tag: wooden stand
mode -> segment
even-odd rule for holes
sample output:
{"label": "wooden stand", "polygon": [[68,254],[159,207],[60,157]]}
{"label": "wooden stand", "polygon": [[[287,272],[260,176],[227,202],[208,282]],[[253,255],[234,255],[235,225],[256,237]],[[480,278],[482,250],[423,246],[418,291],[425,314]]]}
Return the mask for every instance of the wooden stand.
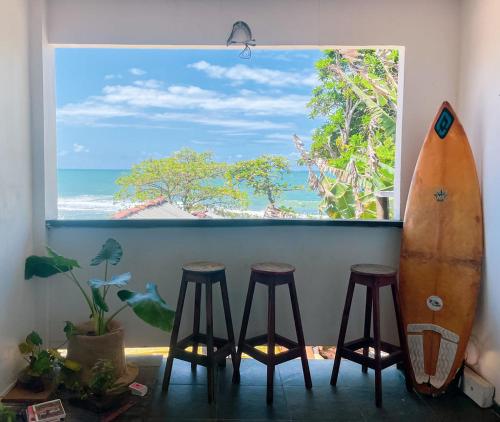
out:
{"label": "wooden stand", "polygon": [[[199,364],[206,367],[208,372],[208,402],[215,401],[215,364],[225,365],[225,360],[228,355],[232,356],[233,366],[236,359],[235,343],[227,289],[224,265],[210,262],[195,262],[183,265],[183,273],[173,329],[171,336],[170,347],[166,365],[162,387],[164,393],[168,390],[174,358],[190,362],[193,370],[197,370],[195,365]],[[195,301],[193,333],[178,342],[179,329],[187,287],[190,282],[195,284]],[[220,283],[228,339],[224,339],[213,336],[213,321],[212,286],[216,283]],[[199,329],[200,321],[201,289],[205,284],[206,296],[206,334],[201,334]],[[207,356],[198,354],[198,347],[200,343],[206,345],[207,351]],[[192,352],[185,351],[190,346],[194,347]]]}
{"label": "wooden stand", "polygon": [[[241,360],[241,354],[244,352],[267,366],[267,389],[266,400],[269,405],[273,400],[273,384],[275,365],[300,357],[303,371],[306,388],[310,389],[312,385],[305,347],[305,343],[293,274],[296,268],[287,264],[271,263],[253,264],[247,295],[238,346],[238,350],[234,366],[233,383],[239,383],[240,377],[239,369]],[[275,330],[275,293],[276,285],[288,284],[297,337],[297,342],[291,340],[277,334]],[[245,339],[248,325],[252,301],[256,283],[260,283],[268,286],[268,323],[267,334]],[[289,350],[275,355],[275,344],[281,345]],[[254,347],[267,344],[267,355]]]}
{"label": "wooden stand", "polygon": [[[379,265],[364,264],[352,266],[348,289],[342,319],[331,380],[331,385],[336,386],[340,365],[342,357],[362,365],[362,371],[366,374],[368,367],[375,370],[375,399],[377,408],[382,406],[382,390],[381,371],[386,368],[395,364],[402,363],[406,366],[404,349],[405,345],[405,338],[402,324],[398,294],[396,270],[390,267]],[[379,289],[384,286],[391,286],[400,343],[400,347],[391,344],[381,340],[380,331],[380,312]],[[353,295],[356,283],[367,287],[365,313],[364,334],[362,338],[345,343],[345,339]],[[375,351],[375,358],[369,357],[369,350],[371,346]],[[373,337],[371,337],[371,321],[372,307],[373,309]],[[358,349],[363,349],[363,354],[356,353]],[[381,357],[381,352],[387,353],[386,357]]]}

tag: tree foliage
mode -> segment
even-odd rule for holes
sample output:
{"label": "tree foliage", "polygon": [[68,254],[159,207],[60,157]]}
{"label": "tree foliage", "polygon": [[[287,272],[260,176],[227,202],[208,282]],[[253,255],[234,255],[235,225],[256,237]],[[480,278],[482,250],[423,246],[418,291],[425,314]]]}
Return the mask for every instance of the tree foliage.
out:
{"label": "tree foliage", "polygon": [[274,213],[287,212],[276,205],[278,200],[285,191],[294,190],[296,187],[290,185],[283,179],[290,171],[288,160],[284,157],[271,155],[263,155],[251,160],[240,161],[229,167],[227,177],[230,183],[239,185],[244,184],[251,188],[255,196],[266,196],[268,203],[267,214]]}
{"label": "tree foliage", "polygon": [[323,57],[317,61],[316,68],[320,84],[313,90],[313,94],[308,106],[310,110],[310,117],[324,119],[324,123],[313,132],[311,148],[307,149],[298,137],[294,137],[296,146],[301,155],[301,162],[309,168],[309,185],[322,196],[322,208],[331,218],[377,218],[375,193],[393,189],[394,182],[395,140],[395,126],[397,107],[398,49],[361,49],[359,50],[326,50]]}
{"label": "tree foliage", "polygon": [[169,203],[181,206],[184,210],[189,212],[201,209],[236,205],[245,201],[245,194],[222,182],[228,167],[227,164],[214,161],[212,153],[208,152],[200,153],[188,148],[184,148],[168,157],[159,159],[152,159],[140,162],[132,167],[130,174],[120,177],[116,182],[121,188],[117,194],[118,199],[128,198],[137,201],[143,201],[155,199],[161,197],[165,198]]}

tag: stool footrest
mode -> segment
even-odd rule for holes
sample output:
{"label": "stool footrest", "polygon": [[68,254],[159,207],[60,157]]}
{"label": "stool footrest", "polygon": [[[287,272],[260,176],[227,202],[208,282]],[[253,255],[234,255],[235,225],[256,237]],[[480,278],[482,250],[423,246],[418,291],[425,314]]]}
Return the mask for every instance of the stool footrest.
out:
{"label": "stool footrest", "polygon": [[185,350],[186,348],[195,344],[207,344],[207,336],[204,334],[192,334],[177,342],[176,346],[169,351],[173,358],[179,359],[204,366],[209,366],[212,360],[212,363],[220,361],[230,355],[233,348],[234,344],[226,339],[217,337],[213,337],[213,343],[217,350],[215,350],[211,360],[208,356],[199,354]]}
{"label": "stool footrest", "polygon": [[[275,344],[279,345],[288,349],[291,349],[299,347],[298,343],[289,339],[278,334],[275,334]],[[267,334],[263,334],[258,336],[252,337],[245,340],[245,343],[252,346],[266,345],[268,338]]]}
{"label": "stool footrest", "polygon": [[[362,365],[365,365],[372,369],[376,369],[376,361],[374,357],[364,356],[356,351],[366,347],[374,347],[375,343],[373,338],[362,338],[345,343],[341,349],[336,351],[342,357]],[[384,369],[395,364],[403,361],[404,356],[400,347],[387,342],[381,341],[381,351],[388,354],[385,356],[381,357],[381,369]]]}
{"label": "stool footrest", "polygon": [[[298,343],[280,335],[276,334],[275,337],[275,343],[280,346],[287,348],[288,350],[278,353],[274,355],[274,364],[280,364],[301,356],[301,349]],[[267,334],[253,337],[246,340],[241,346],[242,351],[260,362],[266,365],[270,363],[269,355],[257,349],[256,346],[267,344]]]}
{"label": "stool footrest", "polygon": [[[201,334],[192,334],[177,342],[176,348],[180,349],[184,349],[195,344],[195,343],[200,344],[207,344],[207,335],[199,333]],[[227,344],[229,340],[217,337],[213,337],[213,343],[215,347],[220,348]]]}

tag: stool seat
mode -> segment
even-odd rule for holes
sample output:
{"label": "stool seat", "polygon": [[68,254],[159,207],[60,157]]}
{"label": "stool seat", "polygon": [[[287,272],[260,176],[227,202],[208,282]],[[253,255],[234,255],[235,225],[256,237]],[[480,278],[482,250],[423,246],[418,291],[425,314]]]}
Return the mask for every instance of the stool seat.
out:
{"label": "stool seat", "polygon": [[289,264],[284,263],[272,262],[263,262],[261,263],[256,263],[251,266],[251,270],[258,273],[265,274],[287,274],[295,272],[295,267]]}
{"label": "stool seat", "polygon": [[204,261],[198,261],[196,262],[192,262],[183,264],[182,269],[186,271],[201,273],[205,273],[204,274],[217,272],[226,270],[224,264],[214,262]]}
{"label": "stool seat", "polygon": [[397,270],[394,268],[389,266],[374,264],[357,264],[351,266],[351,272],[362,275],[373,276],[393,276],[397,274]]}

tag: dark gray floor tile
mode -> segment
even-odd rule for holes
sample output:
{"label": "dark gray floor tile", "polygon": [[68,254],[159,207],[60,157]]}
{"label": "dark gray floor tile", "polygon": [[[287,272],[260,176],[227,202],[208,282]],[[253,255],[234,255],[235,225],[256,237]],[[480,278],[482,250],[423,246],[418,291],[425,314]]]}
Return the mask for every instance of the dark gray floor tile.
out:
{"label": "dark gray floor tile", "polygon": [[224,394],[219,394],[217,405],[217,416],[219,420],[289,420],[289,416],[286,399],[281,385],[274,385],[273,405],[266,405],[266,386],[233,385],[225,390]]}
{"label": "dark gray floor tile", "polygon": [[205,385],[187,385],[178,384],[169,386],[168,395],[162,392],[159,384],[152,398],[148,416],[150,420],[155,420],[155,418],[163,418],[163,420],[178,419],[195,420],[216,419],[216,404],[208,404],[207,395],[207,389]]}
{"label": "dark gray floor tile", "polygon": [[[294,359],[294,360],[286,362],[278,366],[278,368],[281,380],[285,386],[304,386],[304,378],[300,359]],[[329,361],[309,360],[309,365],[313,386],[329,386],[333,361]]]}
{"label": "dark gray floor tile", "polygon": [[[267,366],[253,359],[242,359],[240,367],[240,386],[267,386]],[[233,367],[231,361],[228,359],[227,367],[219,369],[220,382],[221,386],[227,385],[231,385],[233,373]],[[282,383],[278,366],[275,370],[274,381],[274,385],[280,385]]]}
{"label": "dark gray floor tile", "polygon": [[469,421],[480,422],[499,421],[500,419],[491,409],[483,409],[478,406],[460,391],[456,389],[454,389],[443,395],[438,397],[422,397],[422,401],[430,407],[437,416],[437,421],[453,421],[464,422]]}
{"label": "dark gray floor tile", "polygon": [[[197,365],[195,373],[191,369],[191,363],[183,361],[178,359],[174,359],[174,362],[170,382],[170,384],[193,385],[207,385],[207,372],[205,367]],[[163,377],[165,365],[165,360],[159,370],[160,375],[159,378],[161,384]]]}
{"label": "dark gray floor tile", "polygon": [[296,386],[284,386],[285,394],[292,420],[309,421],[358,421],[363,420],[363,416],[357,403],[351,400],[349,394],[345,391],[338,393],[334,392],[330,387],[314,387],[310,390]]}

